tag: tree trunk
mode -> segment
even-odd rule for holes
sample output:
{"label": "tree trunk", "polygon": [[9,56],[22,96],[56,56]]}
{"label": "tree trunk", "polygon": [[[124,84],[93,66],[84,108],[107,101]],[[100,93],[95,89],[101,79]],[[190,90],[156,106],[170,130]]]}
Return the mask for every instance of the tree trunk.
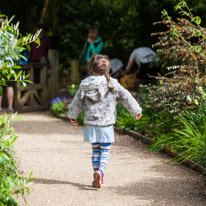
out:
{"label": "tree trunk", "polygon": [[50,0],[45,0],[44,6],[42,10],[39,22],[39,24],[43,24],[44,22],[45,15],[48,7],[49,1]]}

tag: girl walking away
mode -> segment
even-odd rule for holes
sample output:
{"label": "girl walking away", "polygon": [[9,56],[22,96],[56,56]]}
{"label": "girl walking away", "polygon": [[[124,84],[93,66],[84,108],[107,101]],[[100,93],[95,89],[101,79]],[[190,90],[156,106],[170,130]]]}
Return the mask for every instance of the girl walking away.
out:
{"label": "girl walking away", "polygon": [[104,183],[104,175],[106,166],[108,163],[110,156],[111,143],[114,142],[114,126],[116,119],[116,106],[118,101],[126,107],[132,116],[134,116],[138,121],[141,117],[141,113],[142,109],[137,102],[128,91],[121,86],[118,81],[110,77],[109,72],[109,58],[105,55],[96,54],[91,57],[87,65],[89,74],[90,76],[85,79],[81,81],[80,87],[71,104],[68,114],[70,121],[74,126],[78,126],[77,117],[81,110],[84,103],[85,103],[84,132],[84,141],[91,143],[92,147],[92,163],[94,171],[93,175],[94,179],[92,183],[93,187],[100,188]]}

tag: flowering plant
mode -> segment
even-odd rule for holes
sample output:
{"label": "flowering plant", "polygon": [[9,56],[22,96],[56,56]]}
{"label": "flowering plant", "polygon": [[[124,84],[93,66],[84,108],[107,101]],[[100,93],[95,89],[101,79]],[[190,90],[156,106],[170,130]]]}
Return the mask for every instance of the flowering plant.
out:
{"label": "flowering plant", "polygon": [[74,84],[68,86],[68,91],[71,97],[74,97],[78,90],[78,86],[77,86]]}
{"label": "flowering plant", "polygon": [[53,104],[54,104],[58,102],[70,102],[71,100],[72,99],[68,99],[65,95],[64,97],[57,97],[50,102]]}
{"label": "flowering plant", "polygon": [[51,105],[52,104],[49,111],[50,111],[51,114],[62,116],[65,116],[68,111],[69,107],[69,105],[72,99],[66,98],[65,96],[63,97],[57,97],[51,101]]}

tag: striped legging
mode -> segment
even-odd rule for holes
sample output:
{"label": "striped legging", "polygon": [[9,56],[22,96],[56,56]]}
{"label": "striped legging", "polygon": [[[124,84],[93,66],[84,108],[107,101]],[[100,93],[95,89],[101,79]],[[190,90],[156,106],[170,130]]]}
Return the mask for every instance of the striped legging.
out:
{"label": "striped legging", "polygon": [[92,159],[92,163],[94,171],[95,172],[99,170],[101,170],[104,174],[105,168],[106,170],[106,165],[108,164],[110,156],[111,143],[92,143],[92,152],[93,150]]}

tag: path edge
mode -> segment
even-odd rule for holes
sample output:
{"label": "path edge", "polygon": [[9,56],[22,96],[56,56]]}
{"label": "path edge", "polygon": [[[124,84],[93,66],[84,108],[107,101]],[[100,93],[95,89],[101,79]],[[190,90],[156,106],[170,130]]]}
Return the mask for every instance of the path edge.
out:
{"label": "path edge", "polygon": [[[122,128],[115,127],[114,129],[116,133],[129,135],[138,140],[140,140],[144,143],[148,145],[150,145],[154,143],[151,138],[150,138],[135,131],[131,130],[126,130]],[[189,159],[185,161],[184,160],[183,164],[192,169],[206,176],[206,168],[196,163],[192,160],[189,160]],[[162,152],[163,152],[172,157],[178,156],[180,154],[171,151],[165,148]]]}

